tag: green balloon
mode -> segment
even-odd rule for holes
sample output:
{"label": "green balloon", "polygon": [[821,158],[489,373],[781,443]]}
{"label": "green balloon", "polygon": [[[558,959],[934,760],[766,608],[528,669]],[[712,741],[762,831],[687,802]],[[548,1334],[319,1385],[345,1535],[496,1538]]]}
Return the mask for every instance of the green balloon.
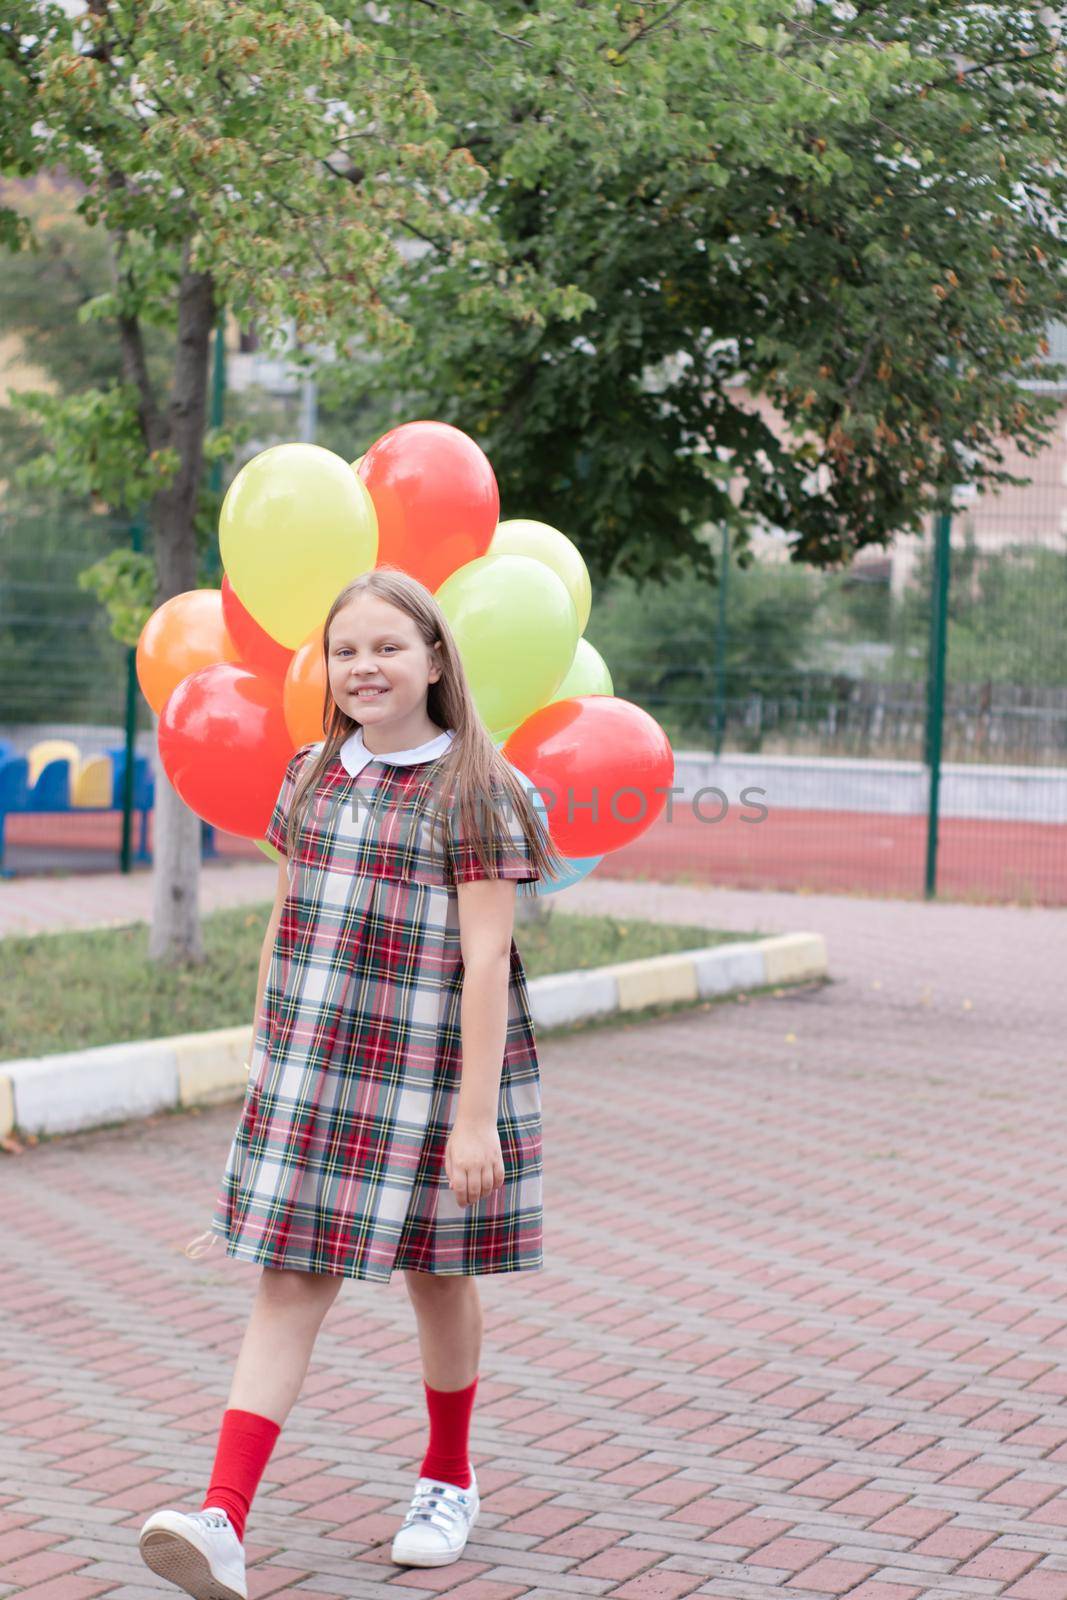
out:
{"label": "green balloon", "polygon": [[254,841],[259,850],[272,861],[277,862],[282,859],[281,853],[270,842],[264,839]]}
{"label": "green balloon", "polygon": [[537,520],[518,518],[499,522],[489,546],[489,554],[515,554],[529,556],[542,562],[557,573],[569,590],[577,613],[579,634],[583,634],[591,611],[591,584],[587,567],[576,545],[566,535],[549,525]]}
{"label": "green balloon", "polygon": [[[614,688],[609,669],[597,650],[583,638],[579,638],[571,665],[563,681],[547,703],[551,703],[576,696],[600,694],[614,695]],[[515,730],[516,725],[502,730],[493,731],[492,737],[495,744],[499,747],[503,745]]]}
{"label": "green balloon", "polygon": [[522,555],[489,553],[463,565],[448,577],[435,594],[455,637],[479,715],[489,730],[511,729],[552,697],[569,670],[579,638],[578,621],[573,600],[563,580],[541,561]]}
{"label": "green balloon", "polygon": [[552,702],[576,696],[602,694],[614,695],[614,688],[609,669],[598,651],[584,637],[579,639],[571,665],[563,681],[552,697]]}

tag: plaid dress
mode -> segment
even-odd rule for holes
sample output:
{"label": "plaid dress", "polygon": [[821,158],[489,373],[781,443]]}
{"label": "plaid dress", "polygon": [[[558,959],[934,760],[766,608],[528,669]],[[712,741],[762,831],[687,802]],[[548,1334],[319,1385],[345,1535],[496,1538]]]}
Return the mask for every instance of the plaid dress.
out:
{"label": "plaid dress", "polygon": [[[434,770],[452,739],[448,731],[414,750],[385,757],[370,757],[358,729],[323,773],[311,797],[289,866],[290,888],[282,910],[253,1043],[248,1086],[210,1226],[232,1255],[270,1266],[384,1281],[399,1267],[444,1275],[475,1275],[542,1268],[542,1145],[540,1080],[524,967],[512,940],[506,1034],[497,1116],[505,1179],[503,1187],[463,1208],[448,1184],[443,1160],[461,1075],[460,1003],[463,977],[456,884],[487,876],[461,829],[458,806],[449,809],[443,837],[431,833]],[[539,878],[517,817],[506,806],[501,813],[509,840],[494,852],[499,876],[522,882]],[[284,854],[285,825],[301,764],[322,745],[306,745],[290,759],[266,836]]]}

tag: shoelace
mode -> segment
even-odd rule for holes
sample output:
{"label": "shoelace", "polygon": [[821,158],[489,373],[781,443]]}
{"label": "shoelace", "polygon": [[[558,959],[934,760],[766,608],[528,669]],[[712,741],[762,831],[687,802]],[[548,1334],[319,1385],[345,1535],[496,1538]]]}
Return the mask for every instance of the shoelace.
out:
{"label": "shoelace", "polygon": [[194,1520],[199,1521],[207,1527],[218,1529],[222,1529],[230,1526],[228,1518],[225,1513],[207,1510],[192,1514]]}
{"label": "shoelace", "polygon": [[468,1491],[463,1491],[454,1486],[435,1484],[427,1488],[417,1489],[405,1521],[405,1526],[421,1519],[427,1521],[450,1534],[460,1520],[466,1521],[466,1509],[469,1504]]}

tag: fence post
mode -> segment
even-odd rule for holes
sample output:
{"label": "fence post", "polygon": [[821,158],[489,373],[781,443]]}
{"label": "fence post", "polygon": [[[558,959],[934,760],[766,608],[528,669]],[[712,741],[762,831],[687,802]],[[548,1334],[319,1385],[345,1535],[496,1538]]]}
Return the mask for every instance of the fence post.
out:
{"label": "fence post", "polygon": [[[138,685],[136,667],[136,647],[128,647],[127,652],[127,671],[125,705],[125,762],[123,780],[122,823],[120,870],[126,875],[131,871],[132,857],[132,833],[135,792],[136,729],[138,698]],[[131,546],[134,552],[141,552],[143,540],[143,527],[139,517],[130,526]]]}
{"label": "fence post", "polygon": [[929,627],[929,670],[926,737],[926,757],[929,774],[925,876],[925,895],[928,900],[937,895],[937,866],[939,835],[939,813],[946,673],[948,604],[951,550],[951,514],[946,508],[936,519]]}
{"label": "fence post", "polygon": [[726,667],[727,619],[727,593],[730,551],[729,526],[724,523],[722,530],[719,573],[718,613],[716,635],[716,677],[714,723],[714,754],[717,759],[721,755],[726,717]]}

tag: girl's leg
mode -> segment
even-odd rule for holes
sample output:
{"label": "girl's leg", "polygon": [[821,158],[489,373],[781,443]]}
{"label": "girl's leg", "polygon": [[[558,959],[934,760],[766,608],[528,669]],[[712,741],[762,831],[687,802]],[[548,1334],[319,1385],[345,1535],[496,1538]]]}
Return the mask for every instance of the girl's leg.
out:
{"label": "girl's leg", "polygon": [[341,1288],[342,1277],[264,1267],[235,1369],[227,1406],[260,1414],[282,1426],[302,1387],[319,1327]]}
{"label": "girl's leg", "polygon": [[202,1508],[219,1507],[226,1511],[239,1540],[243,1538],[248,1511],[282,1426],[301,1389],[319,1328],[343,1281],[341,1277],[280,1269],[264,1268],[234,1374],[220,1432],[212,1476]]}
{"label": "girl's leg", "polygon": [[473,1480],[468,1455],[470,1423],[476,1389],[483,1330],[482,1306],[474,1277],[445,1276],[405,1270],[405,1282],[416,1313],[426,1397],[430,1420],[430,1438],[419,1476],[433,1476],[467,1489]]}

